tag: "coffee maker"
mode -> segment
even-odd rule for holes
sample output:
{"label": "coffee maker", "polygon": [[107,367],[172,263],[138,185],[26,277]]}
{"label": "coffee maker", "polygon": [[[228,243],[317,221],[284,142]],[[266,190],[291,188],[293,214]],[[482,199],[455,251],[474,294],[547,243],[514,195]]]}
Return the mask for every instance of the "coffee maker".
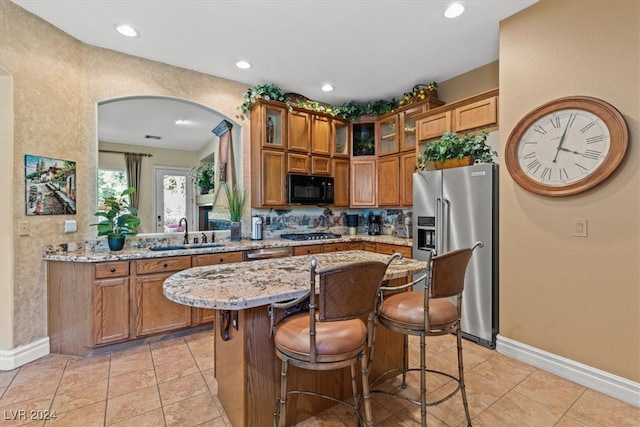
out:
{"label": "coffee maker", "polygon": [[381,215],[375,215],[371,213],[370,213],[368,217],[368,235],[380,235],[381,233]]}

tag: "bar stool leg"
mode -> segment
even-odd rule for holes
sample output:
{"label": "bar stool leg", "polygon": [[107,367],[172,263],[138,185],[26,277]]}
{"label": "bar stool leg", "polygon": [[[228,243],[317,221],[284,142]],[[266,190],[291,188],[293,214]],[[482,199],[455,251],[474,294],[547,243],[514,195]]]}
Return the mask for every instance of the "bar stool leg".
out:
{"label": "bar stool leg", "polygon": [[[364,403],[365,409],[365,425],[368,427],[373,425],[373,419],[370,398],[370,393],[368,377],[369,373],[369,369],[368,362],[366,354],[362,353],[360,356],[361,367],[362,383],[362,395]],[[356,401],[356,411],[358,414],[358,406]],[[354,398],[355,401],[355,395]]]}
{"label": "bar stool leg", "polygon": [[278,427],[285,427],[286,423],[286,413],[288,377],[288,362],[285,358],[282,361],[281,380],[280,403],[278,422]]}
{"label": "bar stool leg", "polygon": [[402,383],[401,385],[402,389],[406,389],[407,385],[406,380],[409,367],[408,342],[408,335],[404,334],[403,337],[403,349],[402,362],[403,366],[402,373]]}
{"label": "bar stool leg", "polygon": [[421,423],[422,427],[425,427],[427,424],[427,409],[426,386],[426,375],[425,336],[424,334],[420,334],[420,385],[421,407]]}
{"label": "bar stool leg", "polygon": [[461,391],[464,409],[468,426],[471,427],[471,420],[467,398],[466,393],[464,378],[463,358],[462,349],[462,341],[460,325],[458,323],[457,334],[457,340],[458,362],[458,371],[460,383],[460,389]]}

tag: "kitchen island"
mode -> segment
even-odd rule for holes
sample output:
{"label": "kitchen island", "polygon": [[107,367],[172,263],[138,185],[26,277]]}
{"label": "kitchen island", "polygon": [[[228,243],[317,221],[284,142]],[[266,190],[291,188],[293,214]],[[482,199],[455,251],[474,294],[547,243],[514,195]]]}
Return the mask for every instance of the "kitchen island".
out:
{"label": "kitchen island", "polygon": [[[166,278],[163,287],[164,296],[172,301],[194,307],[215,309],[215,375],[218,382],[218,395],[233,426],[264,426],[273,424],[273,415],[280,378],[280,362],[275,353],[269,329],[270,325],[267,306],[272,302],[289,300],[303,295],[309,288],[310,260],[317,259],[319,269],[345,263],[374,260],[386,262],[390,256],[358,250],[190,268]],[[348,368],[335,372],[313,372],[291,367],[288,380],[293,388],[314,389],[342,399],[349,397],[352,392]],[[378,327],[376,356],[373,376],[391,366],[401,366],[402,336]],[[297,423],[333,405],[329,401],[294,395],[289,399],[287,421]],[[427,263],[407,258],[391,262],[385,279],[397,281],[423,270]]]}

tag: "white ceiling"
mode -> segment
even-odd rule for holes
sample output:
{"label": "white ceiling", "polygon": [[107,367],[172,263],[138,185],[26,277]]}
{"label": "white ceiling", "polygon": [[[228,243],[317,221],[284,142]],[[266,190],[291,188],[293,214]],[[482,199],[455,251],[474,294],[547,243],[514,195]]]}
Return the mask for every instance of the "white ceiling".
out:
{"label": "white ceiling", "polygon": [[[17,4],[85,43],[245,83],[249,87],[262,83],[275,83],[286,92],[294,92],[315,100],[337,105],[353,100],[368,101],[398,99],[416,84],[443,81],[498,59],[499,21],[537,2],[537,0],[458,0],[466,7],[465,14],[455,19],[444,18],[443,13],[450,0],[193,0],[12,0]],[[130,39],[120,36],[114,29],[115,23],[128,23],[140,31],[140,37]],[[239,70],[234,63],[241,59],[251,62],[254,66],[248,70]],[[328,82],[336,87],[330,94],[320,91],[321,85]]]}

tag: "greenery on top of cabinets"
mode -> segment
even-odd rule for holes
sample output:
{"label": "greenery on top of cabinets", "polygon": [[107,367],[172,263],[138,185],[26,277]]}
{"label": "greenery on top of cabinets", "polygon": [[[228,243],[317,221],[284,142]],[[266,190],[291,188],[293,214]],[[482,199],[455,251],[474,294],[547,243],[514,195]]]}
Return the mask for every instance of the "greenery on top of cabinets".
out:
{"label": "greenery on top of cabinets", "polygon": [[261,84],[249,89],[243,95],[245,100],[242,105],[238,107],[243,113],[249,112],[257,99],[273,100],[283,102],[290,106],[293,104],[314,111],[324,113],[350,121],[358,120],[361,116],[372,115],[383,115],[396,109],[399,105],[395,98],[389,101],[385,100],[380,100],[372,102],[366,102],[350,101],[339,106],[335,106],[297,97],[290,99],[282,91],[278,86],[271,84]]}
{"label": "greenery on top of cabinets", "polygon": [[418,156],[416,170],[424,170],[427,161],[436,161],[443,162],[448,159],[460,159],[466,156],[472,156],[476,163],[491,163],[497,155],[496,151],[492,150],[490,146],[486,144],[488,133],[484,131],[476,135],[465,134],[461,139],[456,133],[446,132],[436,141],[427,143],[423,154]]}

